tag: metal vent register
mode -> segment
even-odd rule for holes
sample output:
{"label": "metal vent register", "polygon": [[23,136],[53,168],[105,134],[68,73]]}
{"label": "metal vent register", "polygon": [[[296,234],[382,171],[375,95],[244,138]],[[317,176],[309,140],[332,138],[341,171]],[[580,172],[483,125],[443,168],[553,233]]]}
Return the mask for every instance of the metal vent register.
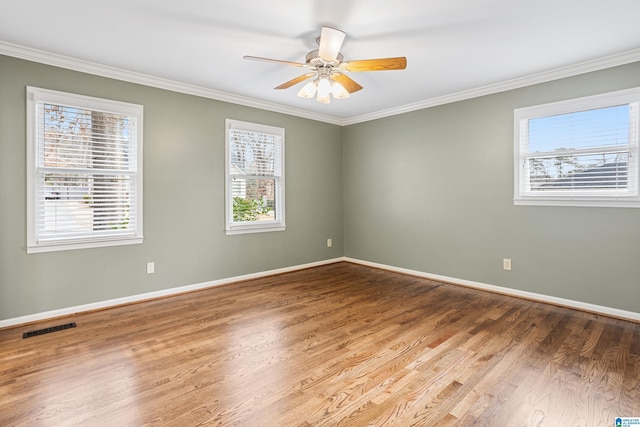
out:
{"label": "metal vent register", "polygon": [[69,323],[55,326],[41,329],[23,333],[23,339],[31,337],[45,334],[58,331],[76,327],[76,322],[71,322],[73,323]]}

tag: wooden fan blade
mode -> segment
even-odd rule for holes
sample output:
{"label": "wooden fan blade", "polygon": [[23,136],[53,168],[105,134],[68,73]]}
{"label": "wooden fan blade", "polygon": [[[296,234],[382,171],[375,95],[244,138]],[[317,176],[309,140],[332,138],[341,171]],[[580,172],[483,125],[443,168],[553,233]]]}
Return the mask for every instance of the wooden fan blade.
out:
{"label": "wooden fan blade", "polygon": [[349,93],[353,93],[358,91],[362,89],[363,87],[349,77],[343,74],[333,74],[332,79],[341,84]]}
{"label": "wooden fan blade", "polygon": [[303,75],[302,75],[284,83],[274,88],[277,89],[285,89],[295,85],[316,75],[314,74],[316,73],[307,73]]}
{"label": "wooden fan blade", "polygon": [[328,27],[322,27],[318,53],[319,57],[326,61],[332,61],[336,60],[342,46],[346,34],[339,30]]}
{"label": "wooden fan blade", "polygon": [[351,61],[341,64],[341,67],[347,71],[354,72],[372,71],[393,70],[401,70],[406,68],[406,57],[395,57],[393,58],[385,58],[362,60]]}
{"label": "wooden fan blade", "polygon": [[306,66],[307,64],[289,61],[273,59],[260,57],[252,56],[244,56],[243,59],[261,61],[266,62],[277,63],[287,65],[302,67],[300,66]]}

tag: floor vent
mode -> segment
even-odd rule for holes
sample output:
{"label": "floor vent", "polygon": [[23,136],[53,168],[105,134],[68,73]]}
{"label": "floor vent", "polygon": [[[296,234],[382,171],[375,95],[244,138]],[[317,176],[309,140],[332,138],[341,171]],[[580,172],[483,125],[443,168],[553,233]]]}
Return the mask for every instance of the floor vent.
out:
{"label": "floor vent", "polygon": [[76,327],[76,322],[60,325],[37,330],[23,333],[23,339],[31,337],[45,334],[58,331]]}

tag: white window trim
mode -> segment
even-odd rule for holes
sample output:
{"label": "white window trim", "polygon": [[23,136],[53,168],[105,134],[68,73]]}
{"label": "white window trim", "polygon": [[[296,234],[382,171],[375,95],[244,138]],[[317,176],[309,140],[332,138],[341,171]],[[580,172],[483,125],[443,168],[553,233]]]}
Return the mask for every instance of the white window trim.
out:
{"label": "white window trim", "polygon": [[[27,205],[27,253],[37,253],[124,245],[137,244],[143,243],[143,106],[139,105],[33,87],[27,86]],[[71,239],[61,239],[50,242],[39,242],[37,234],[37,215],[38,205],[37,198],[39,191],[39,181],[36,177],[37,171],[37,156],[39,116],[38,107],[42,102],[88,109],[96,111],[115,112],[132,116],[136,118],[137,167],[136,180],[136,223],[135,234],[131,236],[94,236]]]}
{"label": "white window trim", "polygon": [[[283,128],[229,119],[225,119],[225,234],[230,235],[265,232],[282,231],[286,230],[285,215],[285,131]],[[278,218],[272,221],[263,221],[252,223],[238,223],[233,221],[232,182],[230,175],[230,160],[229,129],[252,131],[268,134],[273,134],[281,136],[281,172],[280,177],[277,181],[276,194],[276,210]]]}
{"label": "white window trim", "polygon": [[[514,111],[514,205],[559,206],[594,207],[623,207],[640,208],[640,150],[638,149],[640,137],[640,87],[569,100],[516,109]],[[521,180],[528,181],[528,175],[523,172],[523,160],[528,153],[526,140],[528,120],[534,118],[589,110],[624,104],[636,104],[634,113],[636,122],[635,129],[630,129],[630,145],[632,154],[629,161],[628,183],[630,190],[627,195],[603,194],[603,191],[581,195],[557,194],[541,194],[525,190],[526,184]]]}

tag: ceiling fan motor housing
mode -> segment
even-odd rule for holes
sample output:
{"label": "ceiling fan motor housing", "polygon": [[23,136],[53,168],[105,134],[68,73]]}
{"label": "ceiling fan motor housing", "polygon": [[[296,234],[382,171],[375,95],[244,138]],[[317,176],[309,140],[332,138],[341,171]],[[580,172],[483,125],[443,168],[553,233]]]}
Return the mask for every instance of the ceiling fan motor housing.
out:
{"label": "ceiling fan motor housing", "polygon": [[340,53],[338,53],[335,60],[331,61],[327,61],[323,59],[319,56],[319,50],[317,49],[312,51],[311,51],[306,55],[305,59],[306,63],[312,66],[317,67],[327,66],[328,65],[334,67],[338,66],[343,60],[343,55]]}

